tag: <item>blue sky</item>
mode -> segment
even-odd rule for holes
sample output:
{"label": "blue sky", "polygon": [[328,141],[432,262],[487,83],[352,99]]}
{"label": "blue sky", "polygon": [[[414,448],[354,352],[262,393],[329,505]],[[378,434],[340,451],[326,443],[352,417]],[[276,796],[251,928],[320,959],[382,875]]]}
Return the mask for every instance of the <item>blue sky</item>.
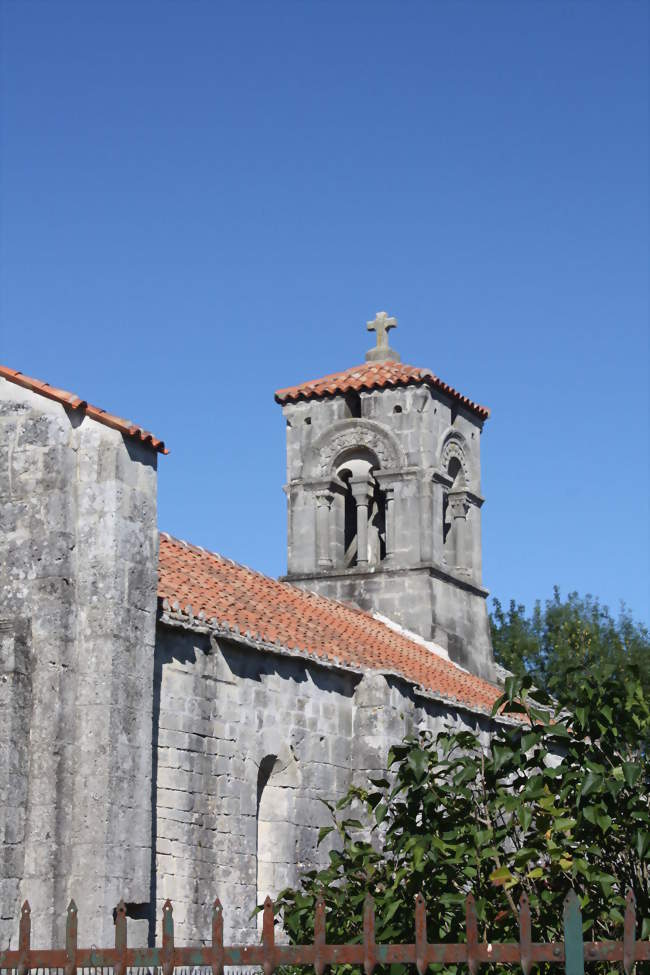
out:
{"label": "blue sky", "polygon": [[400,320],[390,340],[409,364],[427,367],[493,412],[483,434],[484,580],[495,596],[531,602],[551,594],[553,584],[597,595],[615,609],[623,598],[637,618],[649,622],[648,509],[648,6],[642,2],[274,2],[44,2],[5,0],[2,6],[0,362],[63,387],[148,427],[166,440],[172,452],[160,462],[159,519],[162,528],[276,576],[285,569],[284,427],[273,389],[360,363],[370,342],[364,323],[382,308]]}

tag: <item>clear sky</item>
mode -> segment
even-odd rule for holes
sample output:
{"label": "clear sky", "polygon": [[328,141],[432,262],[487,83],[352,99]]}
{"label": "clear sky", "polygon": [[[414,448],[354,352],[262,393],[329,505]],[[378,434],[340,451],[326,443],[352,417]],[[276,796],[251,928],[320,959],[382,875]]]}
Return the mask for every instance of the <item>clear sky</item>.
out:
{"label": "clear sky", "polygon": [[276,576],[285,570],[284,426],[273,390],[359,363],[370,343],[364,323],[382,308],[400,320],[390,339],[406,363],[430,368],[462,392],[493,409],[483,434],[484,580],[494,595],[527,603],[551,594],[552,586],[597,595],[615,609],[623,598],[639,620],[650,620],[648,549],[648,4],[627,0],[475,2],[291,2],[3,0],[2,17],[0,361],[141,423],[166,440],[172,452],[160,461],[159,518],[161,528]]}

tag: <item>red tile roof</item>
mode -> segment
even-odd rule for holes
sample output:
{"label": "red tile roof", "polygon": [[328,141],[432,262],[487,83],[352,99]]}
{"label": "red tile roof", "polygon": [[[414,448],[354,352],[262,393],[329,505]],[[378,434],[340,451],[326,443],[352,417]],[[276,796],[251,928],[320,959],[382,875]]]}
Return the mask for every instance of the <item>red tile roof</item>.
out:
{"label": "red tile roof", "polygon": [[0,377],[60,403],[68,409],[77,410],[96,421],[114,429],[126,436],[133,438],[149,445],[155,450],[164,454],[169,452],[166,448],[164,442],[134,423],[114,415],[88,403],[72,393],[52,386],[47,383],[27,376],[8,367],[0,365]]}
{"label": "red tile roof", "polygon": [[500,692],[496,686],[461,669],[423,645],[392,629],[367,613],[284,582],[276,581],[220,556],[161,533],[160,538],[158,595],[172,611],[187,620],[199,618],[215,628],[231,630],[271,649],[297,651],[317,659],[354,670],[372,670],[397,674],[437,696],[488,713]]}
{"label": "red tile roof", "polygon": [[404,386],[415,384],[425,385],[442,392],[463,405],[482,419],[487,419],[489,415],[488,408],[475,403],[441,380],[429,370],[389,360],[390,361],[369,362],[314,380],[276,391],[275,396],[276,401],[282,404],[289,402],[333,395],[351,390],[355,391]]}

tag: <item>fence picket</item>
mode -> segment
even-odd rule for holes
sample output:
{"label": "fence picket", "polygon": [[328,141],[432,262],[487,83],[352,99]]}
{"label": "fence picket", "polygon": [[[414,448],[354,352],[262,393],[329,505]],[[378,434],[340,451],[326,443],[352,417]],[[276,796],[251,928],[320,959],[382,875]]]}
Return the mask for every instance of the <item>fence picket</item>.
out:
{"label": "fence picket", "polygon": [[519,907],[519,942],[479,942],[476,904],[471,893],[466,900],[466,942],[436,944],[427,942],[427,904],[420,893],[415,899],[415,942],[410,944],[377,944],[374,899],[368,893],[364,903],[362,944],[328,944],[326,938],[326,914],[323,898],[317,900],[313,943],[306,945],[275,944],[274,904],[269,897],[264,903],[262,945],[224,946],[223,910],[219,899],[215,900],[212,909],[212,943],[197,948],[175,946],[172,904],[168,899],[163,906],[162,927],[162,948],[128,948],[126,906],[122,900],[115,911],[115,946],[110,948],[79,948],[77,942],[77,908],[72,900],[67,911],[65,948],[36,949],[31,946],[31,911],[28,901],[21,907],[18,950],[0,950],[0,972],[11,971],[16,975],[57,970],[68,975],[74,975],[81,969],[94,969],[95,975],[105,969],[113,969],[113,975],[127,975],[128,969],[162,969],[162,975],[173,975],[175,968],[211,968],[213,975],[223,975],[224,967],[261,967],[266,975],[272,975],[279,966],[307,966],[315,968],[315,975],[323,975],[327,965],[348,965],[363,969],[364,975],[374,975],[377,965],[406,964],[416,966],[418,975],[425,975],[430,964],[467,964],[471,975],[475,975],[483,964],[521,965],[524,975],[530,975],[532,965],[544,962],[565,967],[565,975],[584,975],[585,955],[589,962],[622,963],[625,975],[633,975],[636,962],[650,962],[650,941],[636,940],[636,903],[631,891],[627,896],[623,941],[583,943],[581,903],[572,889],[564,901],[564,943],[536,943],[532,941],[530,904],[523,894]]}
{"label": "fence picket", "polygon": [[582,914],[579,899],[574,891],[570,890],[565,899],[564,906],[564,927],[565,969],[566,975],[584,975],[584,947],[582,927]]}

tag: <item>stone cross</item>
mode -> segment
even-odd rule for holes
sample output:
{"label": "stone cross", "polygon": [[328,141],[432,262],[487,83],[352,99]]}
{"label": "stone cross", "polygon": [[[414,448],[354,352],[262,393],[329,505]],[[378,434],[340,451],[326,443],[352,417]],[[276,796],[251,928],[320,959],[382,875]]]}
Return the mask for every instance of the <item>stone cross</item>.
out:
{"label": "stone cross", "polygon": [[377,341],[376,347],[370,350],[366,354],[366,361],[381,361],[385,360],[400,361],[400,356],[388,346],[388,331],[392,328],[397,327],[397,320],[393,317],[389,317],[385,311],[377,312],[375,319],[367,323],[367,331],[376,331]]}

